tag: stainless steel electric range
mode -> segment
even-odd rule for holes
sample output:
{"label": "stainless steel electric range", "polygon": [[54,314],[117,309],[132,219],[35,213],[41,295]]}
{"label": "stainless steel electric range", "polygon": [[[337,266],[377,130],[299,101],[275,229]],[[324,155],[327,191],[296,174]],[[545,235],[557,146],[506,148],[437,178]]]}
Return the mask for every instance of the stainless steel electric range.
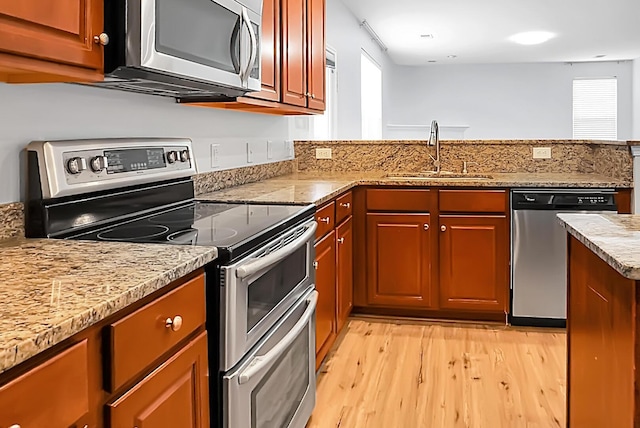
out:
{"label": "stainless steel electric range", "polygon": [[263,204],[226,204],[198,201],[194,196],[193,176],[195,170],[190,139],[115,139],[31,142],[27,147],[28,171],[26,206],[26,237],[38,237],[176,245],[216,246],[219,252],[219,259],[206,267],[207,321],[210,375],[210,386],[212,425],[232,428],[257,427],[305,427],[315,404],[315,310],[317,299],[314,268],[315,206],[298,206]]}

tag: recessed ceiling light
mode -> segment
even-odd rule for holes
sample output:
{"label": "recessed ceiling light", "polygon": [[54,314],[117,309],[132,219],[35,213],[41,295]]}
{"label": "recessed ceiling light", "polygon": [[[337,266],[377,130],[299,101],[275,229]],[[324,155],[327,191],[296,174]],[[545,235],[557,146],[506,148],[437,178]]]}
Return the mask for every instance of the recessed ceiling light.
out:
{"label": "recessed ceiling light", "polygon": [[457,58],[457,55],[448,55],[447,58],[453,59]]}
{"label": "recessed ceiling light", "polygon": [[435,63],[438,61],[434,60],[428,60],[428,63]]}
{"label": "recessed ceiling light", "polygon": [[422,38],[429,39],[433,39],[434,37],[434,35],[432,34],[421,34],[420,37]]}
{"label": "recessed ceiling light", "polygon": [[535,45],[543,43],[557,36],[553,33],[542,31],[530,31],[516,34],[509,37],[509,40],[516,43],[524,45]]}
{"label": "recessed ceiling light", "polygon": [[602,58],[607,56],[605,54],[601,54],[599,55],[595,55],[594,58]]}

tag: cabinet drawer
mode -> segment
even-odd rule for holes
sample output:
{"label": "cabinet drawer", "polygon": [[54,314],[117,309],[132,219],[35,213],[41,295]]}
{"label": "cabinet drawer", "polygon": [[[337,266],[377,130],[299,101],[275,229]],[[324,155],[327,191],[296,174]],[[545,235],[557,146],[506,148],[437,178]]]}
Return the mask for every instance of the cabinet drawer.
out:
{"label": "cabinet drawer", "polygon": [[336,223],[335,218],[335,203],[333,201],[317,210],[316,215],[316,219],[318,226],[316,233],[316,241],[322,237],[329,232],[334,229]]}
{"label": "cabinet drawer", "polygon": [[0,388],[0,427],[10,427],[16,425],[23,427],[66,427],[72,425],[88,412],[88,362],[87,341],[84,340],[40,365]]}
{"label": "cabinet drawer", "polygon": [[506,190],[439,190],[439,207],[441,212],[466,212],[489,213],[505,213],[508,209],[508,202]]}
{"label": "cabinet drawer", "polygon": [[430,190],[426,189],[368,189],[366,195],[366,200],[367,210],[372,211],[389,211],[400,212],[404,211],[411,212],[426,212],[430,211]]}
{"label": "cabinet drawer", "polygon": [[144,369],[205,323],[205,308],[204,275],[200,275],[162,297],[147,305],[109,326],[111,372],[107,380],[111,393],[138,374]]}
{"label": "cabinet drawer", "polygon": [[336,199],[336,224],[340,223],[345,219],[352,214],[353,208],[353,196],[351,190]]}

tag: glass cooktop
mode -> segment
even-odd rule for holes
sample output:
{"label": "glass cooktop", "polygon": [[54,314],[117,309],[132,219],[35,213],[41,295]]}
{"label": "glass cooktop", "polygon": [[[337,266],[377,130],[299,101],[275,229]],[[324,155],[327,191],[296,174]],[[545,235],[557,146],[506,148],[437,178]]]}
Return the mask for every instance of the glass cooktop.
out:
{"label": "glass cooktop", "polygon": [[160,243],[188,245],[215,246],[221,248],[233,247],[254,239],[264,240],[283,231],[304,219],[312,216],[315,209],[314,205],[304,206],[248,204],[227,204],[196,201],[190,204],[156,214],[132,220],[70,237],[72,239],[145,243]]}

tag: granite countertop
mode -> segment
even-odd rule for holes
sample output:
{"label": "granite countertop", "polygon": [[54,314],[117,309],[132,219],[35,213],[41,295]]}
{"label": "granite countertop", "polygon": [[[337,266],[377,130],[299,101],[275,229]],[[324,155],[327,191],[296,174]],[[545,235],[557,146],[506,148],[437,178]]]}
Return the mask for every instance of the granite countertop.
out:
{"label": "granite countertop", "polygon": [[303,204],[315,203],[319,205],[358,185],[426,186],[517,187],[564,187],[597,188],[626,188],[631,187],[630,183],[595,174],[519,173],[489,173],[490,179],[466,178],[444,179],[394,179],[385,177],[393,174],[384,172],[332,173],[308,172],[299,172],[262,181],[198,195],[196,199],[223,202],[261,202]]}
{"label": "granite countertop", "polygon": [[558,214],[559,220],[569,233],[575,237],[622,275],[628,279],[640,280],[640,216],[636,215],[612,214]]}
{"label": "granite countertop", "polygon": [[0,241],[0,350],[0,373],[9,369],[81,331],[172,282],[194,271],[217,257],[217,249],[213,247],[200,247],[147,244],[111,243],[22,238]]}

